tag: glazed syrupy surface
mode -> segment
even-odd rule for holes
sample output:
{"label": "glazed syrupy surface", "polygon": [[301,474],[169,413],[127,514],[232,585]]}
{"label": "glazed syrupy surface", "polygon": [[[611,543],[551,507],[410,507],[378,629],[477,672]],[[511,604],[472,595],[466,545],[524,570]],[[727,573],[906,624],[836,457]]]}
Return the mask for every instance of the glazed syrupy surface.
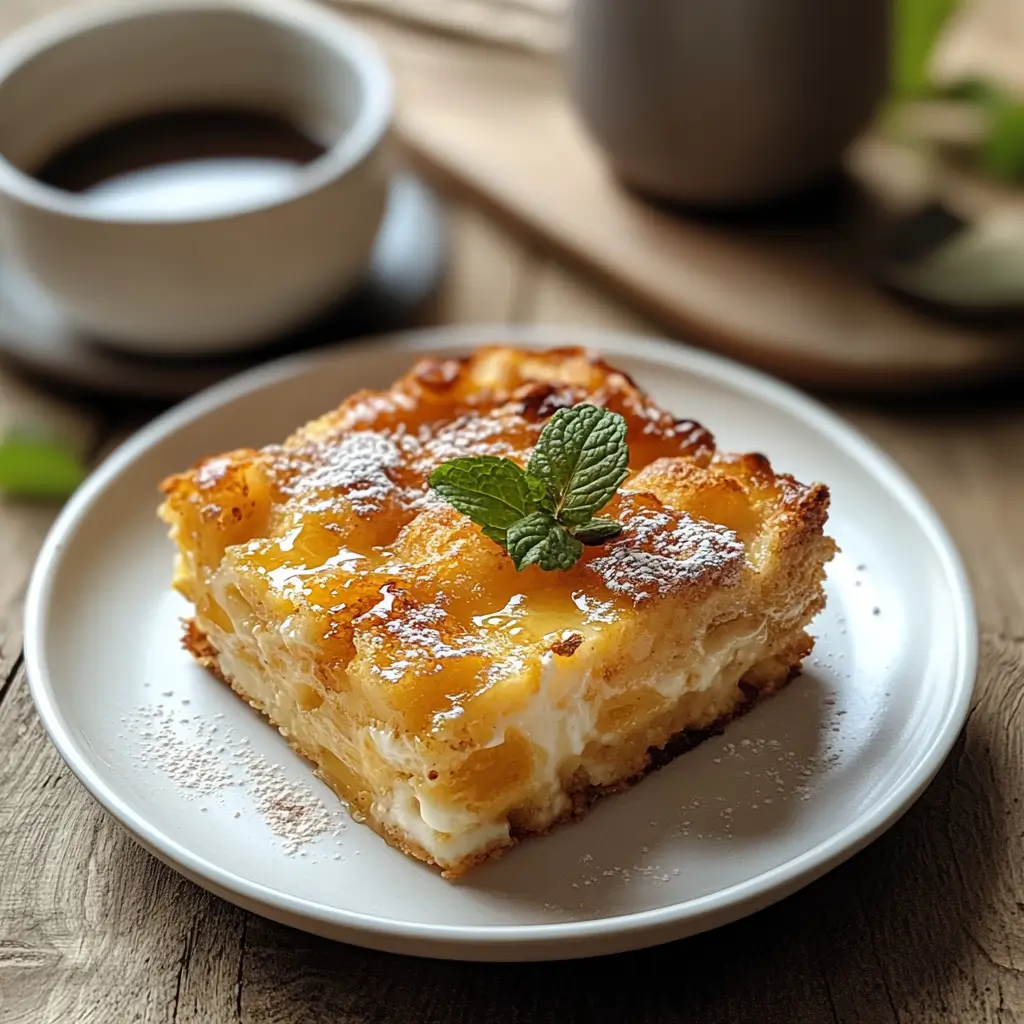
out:
{"label": "glazed syrupy surface", "polygon": [[[196,552],[201,571],[212,572],[223,562],[238,577],[255,582],[262,601],[281,619],[298,612],[315,620],[322,680],[339,690],[358,651],[371,651],[390,704],[418,728],[427,727],[502,680],[526,672],[546,650],[576,645],[668,596],[737,580],[746,563],[745,543],[758,531],[766,504],[779,500],[781,486],[763,459],[731,461],[716,454],[713,437],[694,421],[680,421],[655,406],[627,377],[580,353],[535,356],[484,349],[468,362],[425,360],[387,392],[361,392],[278,446],[215,457],[167,483],[170,507],[181,523],[184,546]],[[503,550],[431,492],[426,481],[437,464],[459,455],[495,455],[525,464],[541,430],[555,410],[584,400],[609,407],[627,418],[631,477],[605,510],[625,527],[619,539],[589,549],[571,570],[550,574],[533,567],[518,573]],[[220,625],[229,619],[208,594],[197,595],[200,613]]]}

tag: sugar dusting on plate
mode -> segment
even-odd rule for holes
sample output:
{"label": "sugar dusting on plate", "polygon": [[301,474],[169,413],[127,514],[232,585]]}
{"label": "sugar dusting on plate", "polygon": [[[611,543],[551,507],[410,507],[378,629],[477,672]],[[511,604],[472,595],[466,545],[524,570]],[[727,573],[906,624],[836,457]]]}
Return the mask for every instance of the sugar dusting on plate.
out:
{"label": "sugar dusting on plate", "polygon": [[[648,822],[647,836],[638,836],[636,850],[618,849],[618,859],[606,849],[581,854],[569,880],[572,895],[544,906],[548,912],[572,920],[581,912],[604,905],[610,890],[641,886],[658,887],[673,884],[687,869],[679,851],[698,848],[686,844],[719,845],[737,840],[746,844],[755,841],[760,829],[771,831],[774,821],[799,812],[799,808],[812,800],[822,778],[841,765],[845,748],[841,723],[849,710],[834,684],[823,691],[797,680],[789,697],[796,705],[790,712],[797,721],[815,721],[815,746],[809,749],[786,729],[778,736],[743,735],[743,730],[728,730],[725,736],[710,740],[710,766],[704,763],[710,785],[697,793],[692,792],[665,807],[665,816]],[[825,676],[840,684],[847,674],[832,664],[832,658],[841,659],[842,653],[808,658],[807,670],[825,669]],[[725,785],[714,784],[717,776]]]}
{"label": "sugar dusting on plate", "polygon": [[304,855],[304,847],[325,835],[339,836],[348,817],[342,806],[328,807],[308,785],[288,779],[283,765],[273,763],[253,749],[248,737],[238,737],[219,713],[209,720],[189,714],[184,700],[182,714],[169,704],[144,705],[122,718],[125,738],[133,741],[133,761],[140,772],[156,768],[178,788],[186,800],[201,801],[200,811],[206,811],[210,799],[222,802],[227,790],[235,790],[246,794],[287,854]]}

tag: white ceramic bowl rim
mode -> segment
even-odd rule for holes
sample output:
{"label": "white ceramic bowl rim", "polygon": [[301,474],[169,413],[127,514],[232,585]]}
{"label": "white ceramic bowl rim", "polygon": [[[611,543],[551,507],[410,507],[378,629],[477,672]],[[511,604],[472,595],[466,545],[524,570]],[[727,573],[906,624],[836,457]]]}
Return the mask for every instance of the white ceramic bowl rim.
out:
{"label": "white ceramic bowl rim", "polygon": [[[25,613],[25,655],[31,694],[48,733],[67,763],[98,802],[128,826],[144,846],[192,880],[271,910],[267,916],[295,914],[314,921],[347,925],[369,935],[440,942],[483,943],[513,948],[518,942],[549,946],[560,941],[648,931],[686,916],[727,911],[730,920],[771,903],[862,849],[897,819],[931,782],[964,722],[972,696],[977,665],[977,623],[969,580],[958,552],[936,512],[902,470],[876,446],[819,403],[773,378],[715,355],[665,341],[644,338],[645,352],[742,393],[769,396],[872,472],[902,502],[930,542],[946,577],[955,608],[957,643],[956,684],[950,704],[929,750],[879,804],[861,813],[842,830],[790,860],[745,881],[683,903],[594,920],[519,926],[463,926],[399,922],[312,902],[238,877],[198,856],[147,823],[75,754],[81,742],[56,705],[48,673],[44,627],[61,550],[68,536],[109,485],[166,435],[200,418],[220,404],[257,391],[285,377],[300,375],[330,356],[331,349],[284,358],[249,371],[205,391],[162,414],[109,456],[65,506],[47,537],[30,582]],[[374,339],[362,347],[402,343],[411,356],[480,342],[480,338],[502,338],[513,344],[542,347],[551,342],[543,327],[474,326],[444,328]],[[620,333],[558,327],[562,342],[626,352],[635,338]]]}
{"label": "white ceramic bowl rim", "polygon": [[85,31],[102,29],[106,25],[146,19],[152,16],[226,12],[251,17],[291,32],[302,33],[331,48],[340,61],[345,61],[361,83],[363,96],[353,121],[323,155],[296,170],[295,184],[279,198],[249,205],[244,210],[225,213],[212,212],[170,222],[157,216],[151,218],[127,217],[110,212],[98,213],[78,197],[43,184],[11,163],[0,150],[0,189],[27,205],[70,218],[95,223],[151,226],[228,220],[254,214],[295,200],[315,192],[351,172],[377,149],[390,127],[393,113],[393,85],[389,68],[374,44],[333,12],[320,9],[304,0],[141,0],[128,5],[118,2],[80,9],[60,10],[26,26],[0,43],[0,92],[11,74],[50,49]]}

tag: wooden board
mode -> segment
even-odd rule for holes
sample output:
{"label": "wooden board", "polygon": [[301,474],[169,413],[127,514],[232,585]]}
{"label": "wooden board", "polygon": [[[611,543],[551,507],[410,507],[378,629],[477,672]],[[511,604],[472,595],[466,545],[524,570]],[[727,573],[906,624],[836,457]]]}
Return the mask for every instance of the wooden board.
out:
{"label": "wooden board", "polygon": [[366,11],[376,16],[413,23],[419,27],[446,34],[467,35],[496,44],[513,46],[533,52],[558,52],[565,46],[566,16],[569,0],[426,0],[327,0],[346,10]]}
{"label": "wooden board", "polygon": [[600,285],[666,330],[809,386],[848,390],[915,392],[963,385],[1024,372],[1024,340],[955,325],[912,310],[880,291],[858,270],[858,239],[881,205],[902,203],[917,190],[916,169],[880,146],[862,148],[855,156],[862,187],[841,204],[839,214],[809,225],[728,225],[679,216],[632,196],[611,179],[566,101],[560,72],[553,62],[528,54],[483,46],[470,40],[436,37],[426,49],[408,27],[361,18],[384,48],[399,82],[399,131],[416,158],[456,194],[482,206],[524,236],[584,268]]}

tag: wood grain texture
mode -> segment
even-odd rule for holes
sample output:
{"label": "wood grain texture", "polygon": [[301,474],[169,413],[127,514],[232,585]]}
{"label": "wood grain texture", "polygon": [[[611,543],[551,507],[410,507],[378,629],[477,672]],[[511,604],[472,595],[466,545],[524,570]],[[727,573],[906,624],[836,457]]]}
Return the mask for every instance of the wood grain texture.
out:
{"label": "wood grain texture", "polygon": [[[6,503],[0,498],[0,648],[0,700],[12,681],[21,660],[22,632],[22,608],[28,576],[36,554],[54,517],[54,509],[46,505]],[[95,409],[59,400],[42,392],[30,384],[0,369],[0,437],[10,430],[42,432],[58,439],[84,457],[90,458],[102,443],[104,417]]]}
{"label": "wood grain texture", "polygon": [[516,320],[524,299],[520,294],[527,269],[531,264],[529,253],[507,234],[491,224],[483,215],[469,207],[459,204],[451,204],[449,210],[449,228],[452,240],[450,266],[438,302],[438,321],[445,323],[455,322],[502,323]]}
{"label": "wood grain texture", "polygon": [[[932,499],[962,550],[975,586],[982,632],[981,670],[969,723],[937,779],[905,818],[862,854],[783,903],[727,928],[665,947],[597,961],[532,965],[464,965],[399,958],[327,942],[249,915],[187,883],[141,850],[86,795],[47,740],[31,705],[20,664],[21,606],[30,565],[53,512],[0,504],[0,668],[7,683],[0,701],[0,1023],[5,1024],[149,1024],[321,1024],[578,1024],[735,1024],[1024,1024],[1024,528],[1024,410],[1012,392],[977,404],[918,404],[896,408],[844,406],[841,410],[899,460]],[[537,320],[647,329],[609,295],[509,235],[478,211],[457,209],[455,272],[440,308],[447,322]],[[75,410],[0,387],[0,420],[22,402],[74,430],[86,450],[104,452],[138,419],[113,424],[90,409]]]}
{"label": "wood grain texture", "polygon": [[538,52],[557,52],[563,48],[566,34],[565,16],[568,0],[425,0],[328,0],[344,10],[367,11],[375,15],[413,23],[433,31],[459,35]]}

